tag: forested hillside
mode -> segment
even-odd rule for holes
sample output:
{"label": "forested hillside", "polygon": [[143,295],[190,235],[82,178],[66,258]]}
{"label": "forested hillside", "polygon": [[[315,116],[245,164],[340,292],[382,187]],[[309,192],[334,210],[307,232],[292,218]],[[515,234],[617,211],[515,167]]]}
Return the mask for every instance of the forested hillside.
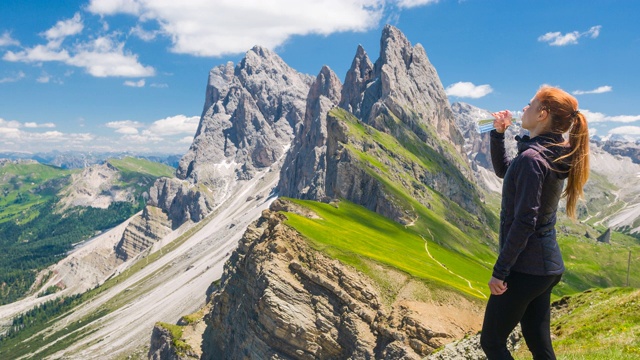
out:
{"label": "forested hillside", "polygon": [[[30,161],[26,162],[13,162],[5,161],[0,167],[0,190],[4,194],[0,200],[0,305],[15,301],[30,291],[38,291],[37,286],[32,289],[38,272],[65,256],[73,247],[97,234],[122,222],[140,210],[145,205],[144,192],[159,176],[171,176],[173,169],[167,166],[133,158],[127,158],[119,160],[109,160],[109,165],[116,169],[120,175],[117,183],[104,188],[102,192],[109,192],[112,187],[132,188],[136,200],[132,202],[118,201],[112,202],[106,209],[100,208],[77,206],[58,212],[62,191],[72,185],[71,174],[77,174],[80,170],[67,170]],[[52,288],[45,291],[50,292],[57,290]],[[47,279],[39,279],[41,283]]]}

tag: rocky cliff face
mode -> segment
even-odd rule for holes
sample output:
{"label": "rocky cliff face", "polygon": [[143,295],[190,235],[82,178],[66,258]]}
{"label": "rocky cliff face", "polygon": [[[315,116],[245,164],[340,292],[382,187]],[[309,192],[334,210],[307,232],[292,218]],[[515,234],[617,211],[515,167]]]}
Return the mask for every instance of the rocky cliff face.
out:
{"label": "rocky cliff face", "polygon": [[[438,149],[440,145],[436,140],[445,140],[454,145],[458,150],[462,150],[464,140],[454,123],[453,115],[443,87],[435,69],[430,62],[422,45],[413,46],[399,29],[387,24],[383,30],[380,47],[380,56],[371,70],[365,54],[359,49],[345,82],[343,94],[347,97],[340,102],[348,110],[356,110],[356,115],[365,122],[382,131],[388,131],[398,137],[395,131],[396,127],[392,118],[398,119],[407,126],[423,140]],[[435,129],[436,135],[424,128],[427,124]],[[357,99],[363,99],[358,113]],[[447,155],[445,151],[440,153]]]}
{"label": "rocky cliff face", "polygon": [[157,182],[152,191],[152,204],[161,208],[169,214],[174,228],[187,220],[198,221],[229,196],[238,181],[250,179],[259,171],[267,169],[283,156],[291,145],[296,126],[302,122],[305,111],[305,102],[312,79],[295,71],[270,50],[257,46],[247,52],[243,60],[235,66],[231,63],[214,68],[210,71],[203,114],[193,142],[188,152],[184,155],[176,172],[179,181],[164,180]]}
{"label": "rocky cliff face", "polygon": [[294,143],[286,158],[279,186],[279,192],[281,196],[297,197],[304,199],[316,199],[321,200],[326,197],[325,181],[327,168],[327,112],[338,104],[342,87],[341,82],[330,68],[324,66],[311,86],[307,99],[304,120],[297,130]]}
{"label": "rocky cliff face", "polygon": [[135,201],[134,192],[132,188],[126,188],[122,189],[115,185],[119,178],[119,171],[109,163],[99,165],[93,165],[85,168],[82,172],[72,175],[71,180],[71,185],[66,188],[62,193],[58,211],[62,212],[69,207],[78,206],[102,208],[107,208],[113,201],[126,201],[131,202]]}
{"label": "rocky cliff face", "polygon": [[[426,205],[435,200],[427,194],[426,187],[437,191],[472,213],[482,217],[477,200],[477,193],[469,180],[472,176],[463,150],[464,140],[455,122],[453,114],[437,74],[421,45],[412,46],[403,34],[395,27],[386,26],[382,34],[380,58],[372,64],[364,49],[359,46],[343,86],[324,69],[318,77],[309,95],[308,104],[321,104],[314,107],[307,107],[304,124],[282,172],[279,188],[279,195],[322,201],[333,198],[345,198],[402,223],[409,223],[415,216],[408,205],[402,206],[379,175],[388,176],[391,183],[398,183],[422,203]],[[358,139],[344,122],[345,115],[358,121],[357,127],[371,128],[397,139],[395,146],[409,148],[413,154],[423,152],[436,166],[420,165],[394,149],[371,138]],[[376,175],[360,160],[368,156],[382,160],[387,169]],[[412,185],[402,174],[410,174],[420,182]],[[334,110],[327,112],[336,102],[347,114]],[[314,87],[326,90],[320,93]]]}
{"label": "rocky cliff face", "polygon": [[[420,305],[409,297],[400,296],[391,304],[385,303],[376,287],[369,278],[351,268],[312,249],[298,233],[283,223],[286,217],[279,210],[295,212],[310,218],[317,215],[288,202],[276,200],[269,211],[247,229],[236,250],[227,264],[221,282],[221,288],[213,297],[213,309],[207,317],[208,328],[203,339],[203,359],[332,359],[339,358],[418,359],[454,338],[478,329],[481,312],[477,306],[458,296],[452,295],[465,304],[458,313],[447,313],[445,305],[431,304],[436,313],[424,312],[426,304]],[[461,319],[454,324],[453,318]]]}
{"label": "rocky cliff face", "polygon": [[125,230],[121,239],[115,247],[115,253],[117,258],[123,261],[129,260],[142,252],[171,232],[171,228],[167,225],[170,223],[167,216],[161,209],[151,206],[146,206],[141,215],[133,218]]}

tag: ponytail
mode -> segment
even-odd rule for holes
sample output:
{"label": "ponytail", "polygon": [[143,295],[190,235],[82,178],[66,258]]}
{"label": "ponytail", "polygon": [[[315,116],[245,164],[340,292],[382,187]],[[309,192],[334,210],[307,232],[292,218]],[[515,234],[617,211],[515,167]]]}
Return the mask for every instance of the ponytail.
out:
{"label": "ponytail", "polygon": [[563,134],[569,131],[569,136],[568,141],[570,149],[568,153],[555,160],[555,162],[569,159],[570,163],[570,168],[567,183],[562,196],[567,198],[566,212],[568,216],[574,219],[576,218],[576,209],[578,199],[583,196],[583,188],[589,177],[589,131],[586,117],[578,109],[578,103],[575,98],[561,89],[550,87],[543,87],[537,92],[536,97],[543,107],[550,112],[551,120],[551,132]]}
{"label": "ponytail", "polygon": [[576,206],[578,198],[583,197],[583,188],[589,177],[589,133],[585,116],[578,112],[569,132],[569,142],[571,150],[568,154],[558,159],[559,160],[571,156],[571,165],[566,186],[562,195],[567,198],[566,211],[570,218],[576,219]]}

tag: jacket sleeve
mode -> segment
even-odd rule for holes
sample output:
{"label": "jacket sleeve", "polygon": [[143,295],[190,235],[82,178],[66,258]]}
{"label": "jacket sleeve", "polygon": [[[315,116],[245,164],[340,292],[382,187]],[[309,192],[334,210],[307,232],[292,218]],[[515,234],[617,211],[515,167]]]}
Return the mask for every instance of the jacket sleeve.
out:
{"label": "jacket sleeve", "polygon": [[544,181],[549,171],[543,159],[540,158],[535,151],[526,151],[522,155],[515,168],[516,174],[515,180],[514,219],[507,234],[499,255],[493,270],[493,277],[503,280],[508,276],[512,267],[520,254],[524,249],[531,236],[534,234],[541,204],[541,198]]}
{"label": "jacket sleeve", "polygon": [[511,160],[507,158],[504,139],[505,137],[504,133],[499,133],[495,130],[490,131],[490,146],[491,158],[494,171],[496,175],[500,178],[504,178],[508,167],[509,167]]}

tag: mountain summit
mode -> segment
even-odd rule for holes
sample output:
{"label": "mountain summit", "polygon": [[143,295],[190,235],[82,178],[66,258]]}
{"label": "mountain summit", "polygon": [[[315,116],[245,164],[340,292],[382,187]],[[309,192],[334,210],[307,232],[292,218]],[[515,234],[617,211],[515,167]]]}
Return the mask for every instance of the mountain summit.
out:
{"label": "mountain summit", "polygon": [[[402,223],[410,223],[416,216],[413,206],[390,191],[388,184],[396,184],[424,205],[434,201],[427,188],[433,189],[454,201],[465,209],[484,218],[478,203],[478,194],[469,180],[471,172],[465,159],[463,137],[458,129],[441,82],[421,45],[413,46],[397,28],[387,25],[382,32],[380,56],[373,65],[363,47],[359,45],[343,86],[327,66],[322,69],[308,95],[305,119],[296,136],[293,147],[283,167],[278,193],[282,196],[323,201],[342,198],[355,202]],[[374,169],[361,160],[367,157],[381,158],[385,167]],[[379,138],[369,135],[380,133]]]}

